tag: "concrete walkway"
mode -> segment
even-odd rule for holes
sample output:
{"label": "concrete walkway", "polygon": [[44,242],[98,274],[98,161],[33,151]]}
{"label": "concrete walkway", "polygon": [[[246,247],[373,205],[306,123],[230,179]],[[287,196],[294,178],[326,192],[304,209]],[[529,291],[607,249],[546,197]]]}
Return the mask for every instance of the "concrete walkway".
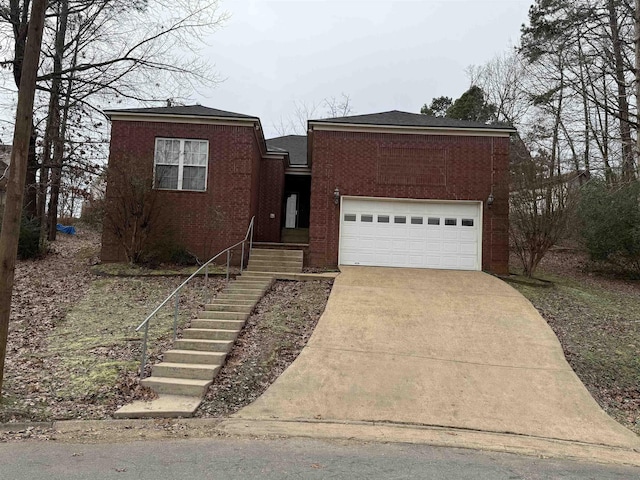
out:
{"label": "concrete walkway", "polygon": [[503,282],[484,273],[428,270],[360,267],[344,267],[343,272],[336,280],[326,309],[314,333],[298,358],[260,398],[226,423],[228,431],[242,431],[252,420],[271,424],[271,432],[275,421],[283,433],[300,434],[300,425],[307,424],[313,431],[313,423],[361,425],[365,422],[418,428],[439,427],[504,434],[555,442],[578,442],[585,445],[621,448],[635,456],[640,449],[640,439],[606,415],[598,406],[567,363],[557,338],[532,305],[515,290]]}

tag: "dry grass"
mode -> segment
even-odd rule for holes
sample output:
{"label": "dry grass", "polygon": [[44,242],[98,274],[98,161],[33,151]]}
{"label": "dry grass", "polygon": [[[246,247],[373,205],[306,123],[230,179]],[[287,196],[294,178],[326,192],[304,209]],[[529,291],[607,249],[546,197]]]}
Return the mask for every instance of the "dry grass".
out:
{"label": "dry grass", "polygon": [[[76,418],[106,418],[119,406],[133,398],[149,394],[138,386],[137,375],[141,353],[141,334],[134,329],[183,279],[179,277],[96,277],[90,267],[96,262],[99,245],[99,235],[79,225],[78,235],[71,237],[61,235],[49,254],[41,260],[18,262],[2,400],[0,407],[0,421],[37,421]],[[173,303],[159,312],[150,327],[150,356],[152,360],[172,342]],[[181,328],[204,303],[203,278],[197,278],[181,297],[179,323]],[[212,278],[209,283],[210,296],[222,288],[223,280]]]}
{"label": "dry grass", "polygon": [[640,281],[595,272],[583,253],[571,249],[551,252],[541,265],[537,276],[553,282],[553,287],[547,288],[518,284],[513,285],[530,300],[550,325],[560,340],[567,360],[601,407],[622,424],[640,435]]}

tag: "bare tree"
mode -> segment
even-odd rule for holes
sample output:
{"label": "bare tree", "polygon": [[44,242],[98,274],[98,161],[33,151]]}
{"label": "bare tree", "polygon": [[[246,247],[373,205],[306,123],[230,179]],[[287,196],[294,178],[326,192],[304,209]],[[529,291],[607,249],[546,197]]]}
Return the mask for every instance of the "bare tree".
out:
{"label": "bare tree", "polygon": [[496,107],[495,114],[497,121],[509,123],[515,126],[519,126],[525,118],[532,106],[526,87],[526,67],[521,56],[515,48],[510,48],[502,54],[496,56],[483,65],[468,67],[467,74],[472,85],[476,85],[483,89],[486,96],[486,101]]}
{"label": "bare tree", "polygon": [[273,126],[277,133],[281,136],[292,135],[305,135],[307,131],[307,124],[308,120],[316,118],[331,118],[347,116],[353,112],[350,95],[343,93],[337,98],[333,96],[324,98],[322,101],[315,103],[309,103],[297,100],[293,102],[294,108],[292,113],[287,117],[282,117]]}
{"label": "bare tree", "polygon": [[36,79],[43,33],[46,4],[46,0],[33,0],[26,34],[27,38],[21,68],[20,83],[11,157],[12,170],[7,185],[6,202],[0,234],[0,399],[4,375],[4,366],[6,353],[15,268],[20,228],[21,214],[28,160],[29,143],[31,134],[34,101],[36,86]]}
{"label": "bare tree", "polygon": [[557,243],[565,234],[570,220],[573,216],[577,203],[577,187],[572,184],[573,177],[569,175],[548,175],[554,170],[552,161],[545,157],[537,157],[512,166],[512,191],[510,195],[510,222],[509,229],[511,245],[521,263],[525,275],[529,277],[533,276],[540,262],[551,247]]}
{"label": "bare tree", "polygon": [[107,179],[109,194],[107,198],[105,207],[104,226],[118,243],[123,250],[128,262],[134,264],[140,263],[144,258],[153,239],[158,233],[160,212],[162,207],[157,190],[153,188],[153,177],[136,176],[112,166],[108,168]]}
{"label": "bare tree", "polygon": [[[67,154],[73,137],[81,130],[90,130],[100,123],[101,109],[107,104],[118,104],[125,100],[148,102],[164,102],[168,98],[186,98],[198,86],[216,84],[216,78],[208,62],[198,53],[208,34],[218,29],[227,16],[218,10],[218,0],[94,0],[60,0],[49,5],[49,20],[45,33],[44,54],[37,85],[48,107],[44,116],[47,120],[42,150],[37,201],[28,202],[36,205],[39,218],[44,219],[45,199],[49,198],[48,219],[48,238],[55,240],[60,188],[66,165],[71,160]],[[20,58],[22,37],[20,33],[26,24],[22,14],[26,0],[14,0],[8,7],[0,8],[0,18],[12,26],[14,33],[14,58],[6,63],[13,63],[15,72]]]}

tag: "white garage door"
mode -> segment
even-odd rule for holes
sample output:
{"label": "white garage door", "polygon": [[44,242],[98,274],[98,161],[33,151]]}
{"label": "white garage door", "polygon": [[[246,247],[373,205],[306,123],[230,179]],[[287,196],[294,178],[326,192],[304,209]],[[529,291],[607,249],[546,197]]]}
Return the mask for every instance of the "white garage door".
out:
{"label": "white garage door", "polygon": [[343,265],[358,265],[470,270],[481,270],[481,231],[480,202],[399,201],[387,199],[362,199],[355,197],[342,197],[339,257],[339,263]]}

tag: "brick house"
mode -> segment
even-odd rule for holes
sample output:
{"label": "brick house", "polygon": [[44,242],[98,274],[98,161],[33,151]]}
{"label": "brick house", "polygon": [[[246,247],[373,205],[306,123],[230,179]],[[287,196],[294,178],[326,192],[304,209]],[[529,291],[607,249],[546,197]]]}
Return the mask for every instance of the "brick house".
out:
{"label": "brick house", "polygon": [[[112,122],[110,167],[151,180],[162,202],[161,220],[165,229],[173,231],[184,246],[204,259],[242,239],[251,218],[255,215],[255,240],[264,245],[294,246],[305,251],[305,264],[314,267],[334,267],[339,264],[480,270],[501,273],[508,272],[508,219],[509,145],[512,128],[394,111],[375,114],[308,121],[308,136],[293,135],[266,140],[258,117],[195,106],[115,110],[107,112]],[[122,261],[124,252],[106,227],[103,234],[102,261]],[[110,182],[107,187],[107,206],[118,188]]]}

